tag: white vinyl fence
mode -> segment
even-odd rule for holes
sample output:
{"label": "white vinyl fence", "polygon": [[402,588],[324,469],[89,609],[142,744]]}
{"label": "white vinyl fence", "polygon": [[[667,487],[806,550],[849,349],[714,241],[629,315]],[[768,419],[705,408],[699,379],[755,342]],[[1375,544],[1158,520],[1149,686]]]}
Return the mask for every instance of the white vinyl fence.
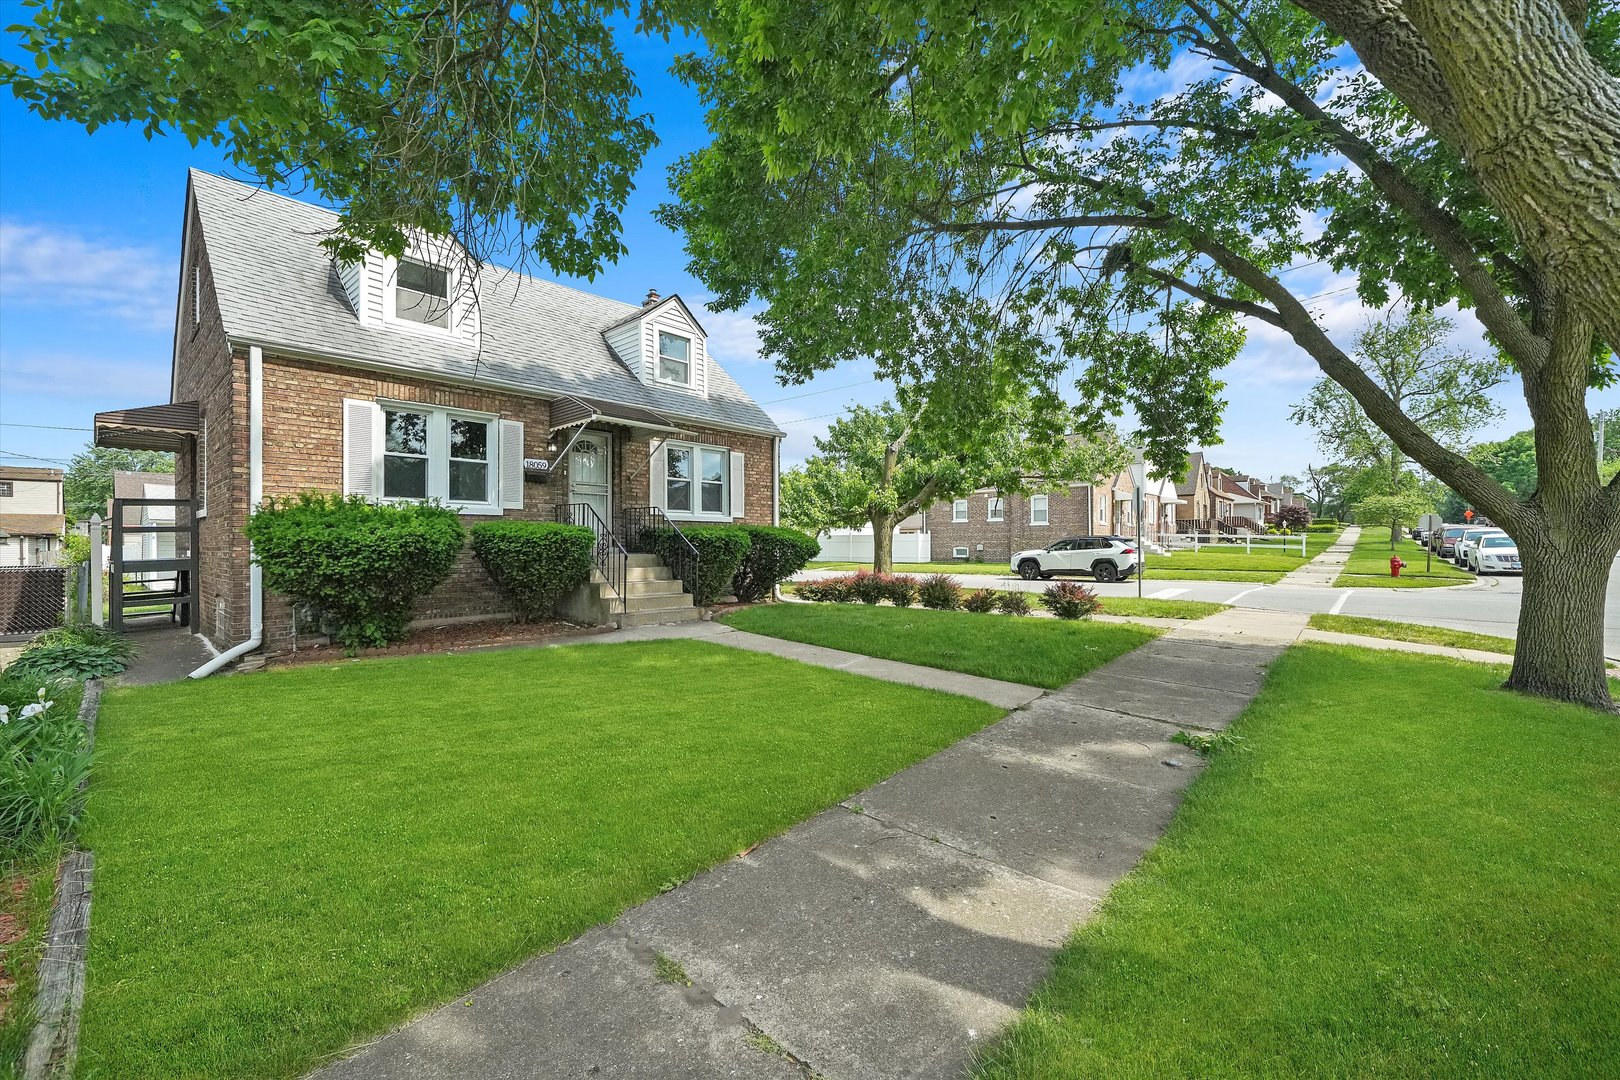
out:
{"label": "white vinyl fence", "polygon": [[[874,537],[869,533],[857,533],[839,532],[824,534],[818,537],[821,547],[819,561],[870,562],[874,556]],[[893,542],[893,562],[898,563],[931,562],[931,543],[929,534],[917,532],[896,533]]]}

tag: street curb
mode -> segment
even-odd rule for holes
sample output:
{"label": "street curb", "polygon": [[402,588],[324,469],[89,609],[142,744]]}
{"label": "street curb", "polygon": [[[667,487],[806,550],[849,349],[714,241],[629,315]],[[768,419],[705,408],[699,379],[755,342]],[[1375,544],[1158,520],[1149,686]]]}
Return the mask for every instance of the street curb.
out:
{"label": "street curb", "polygon": [[[85,985],[85,954],[88,940],[94,857],[89,851],[72,849],[62,862],[46,934],[37,995],[38,1019],[31,1033],[23,1065],[24,1080],[44,1080],[52,1076],[71,1076],[76,1062],[79,1021]],[[96,723],[102,691],[101,680],[87,680],[78,715],[86,730],[88,747],[93,754]]]}

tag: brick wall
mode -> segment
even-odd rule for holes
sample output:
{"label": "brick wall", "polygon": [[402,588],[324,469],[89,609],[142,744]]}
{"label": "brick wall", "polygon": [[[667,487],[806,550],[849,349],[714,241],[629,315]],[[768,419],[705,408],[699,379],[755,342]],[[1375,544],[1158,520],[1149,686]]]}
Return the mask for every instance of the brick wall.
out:
{"label": "brick wall", "polygon": [[933,558],[937,561],[950,561],[954,547],[967,546],[970,560],[1005,564],[1015,551],[1044,547],[1065,536],[1098,532],[1091,522],[1093,490],[1088,485],[1077,485],[1048,495],[1048,525],[1031,525],[1029,496],[1009,495],[1004,498],[1003,522],[987,521],[991,492],[975,492],[968,497],[968,522],[953,522],[953,505],[949,500],[932,505],[926,513]]}
{"label": "brick wall", "polygon": [[[687,433],[670,438],[725,447],[744,456],[743,516],[737,520],[749,524],[772,525],[774,452],[773,441],[769,436],[750,435],[707,428],[690,428],[690,438]],[[650,506],[648,464],[653,442],[664,437],[644,433],[638,437],[630,437],[618,441],[621,458],[621,506]]]}
{"label": "brick wall", "polygon": [[[247,385],[246,352],[232,354],[220,317],[200,224],[193,215],[188,232],[190,265],[201,269],[200,318],[192,320],[194,279],[184,282],[175,365],[174,401],[198,401],[204,429],[198,441],[207,445],[176,456],[176,496],[195,497],[206,486],[207,514],[199,522],[197,629],[221,650],[247,638],[250,628],[247,570],[250,550],[243,532],[248,512]],[[203,486],[194,487],[200,460],[207,461]]]}

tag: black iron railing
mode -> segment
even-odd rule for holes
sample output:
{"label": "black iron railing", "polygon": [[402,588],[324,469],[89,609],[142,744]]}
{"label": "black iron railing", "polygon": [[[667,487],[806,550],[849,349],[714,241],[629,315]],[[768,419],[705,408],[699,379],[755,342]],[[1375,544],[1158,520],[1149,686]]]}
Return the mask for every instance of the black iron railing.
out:
{"label": "black iron railing", "polygon": [[557,504],[554,508],[554,521],[589,528],[597,538],[593,548],[593,564],[613,593],[618,613],[625,612],[626,585],[628,568],[628,551],[591,504],[583,503]]}
{"label": "black iron railing", "polygon": [[695,545],[667,516],[660,507],[624,507],[619,518],[619,531],[628,550],[637,553],[650,553],[659,555],[688,593],[697,594],[700,555]]}

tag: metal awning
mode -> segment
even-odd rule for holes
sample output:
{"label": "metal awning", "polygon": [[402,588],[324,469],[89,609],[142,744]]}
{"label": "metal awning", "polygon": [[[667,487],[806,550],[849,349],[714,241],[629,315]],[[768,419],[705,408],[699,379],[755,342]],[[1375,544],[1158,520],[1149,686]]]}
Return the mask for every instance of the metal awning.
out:
{"label": "metal awning", "polygon": [[182,452],[200,431],[200,410],[197,402],[182,402],[97,413],[94,422],[94,442],[96,446],[125,449]]}
{"label": "metal awning", "polygon": [[612,423],[643,430],[675,432],[690,430],[669,417],[650,409],[570,395],[555,399],[550,405],[551,430],[555,432],[564,428],[587,425],[594,422]]}

